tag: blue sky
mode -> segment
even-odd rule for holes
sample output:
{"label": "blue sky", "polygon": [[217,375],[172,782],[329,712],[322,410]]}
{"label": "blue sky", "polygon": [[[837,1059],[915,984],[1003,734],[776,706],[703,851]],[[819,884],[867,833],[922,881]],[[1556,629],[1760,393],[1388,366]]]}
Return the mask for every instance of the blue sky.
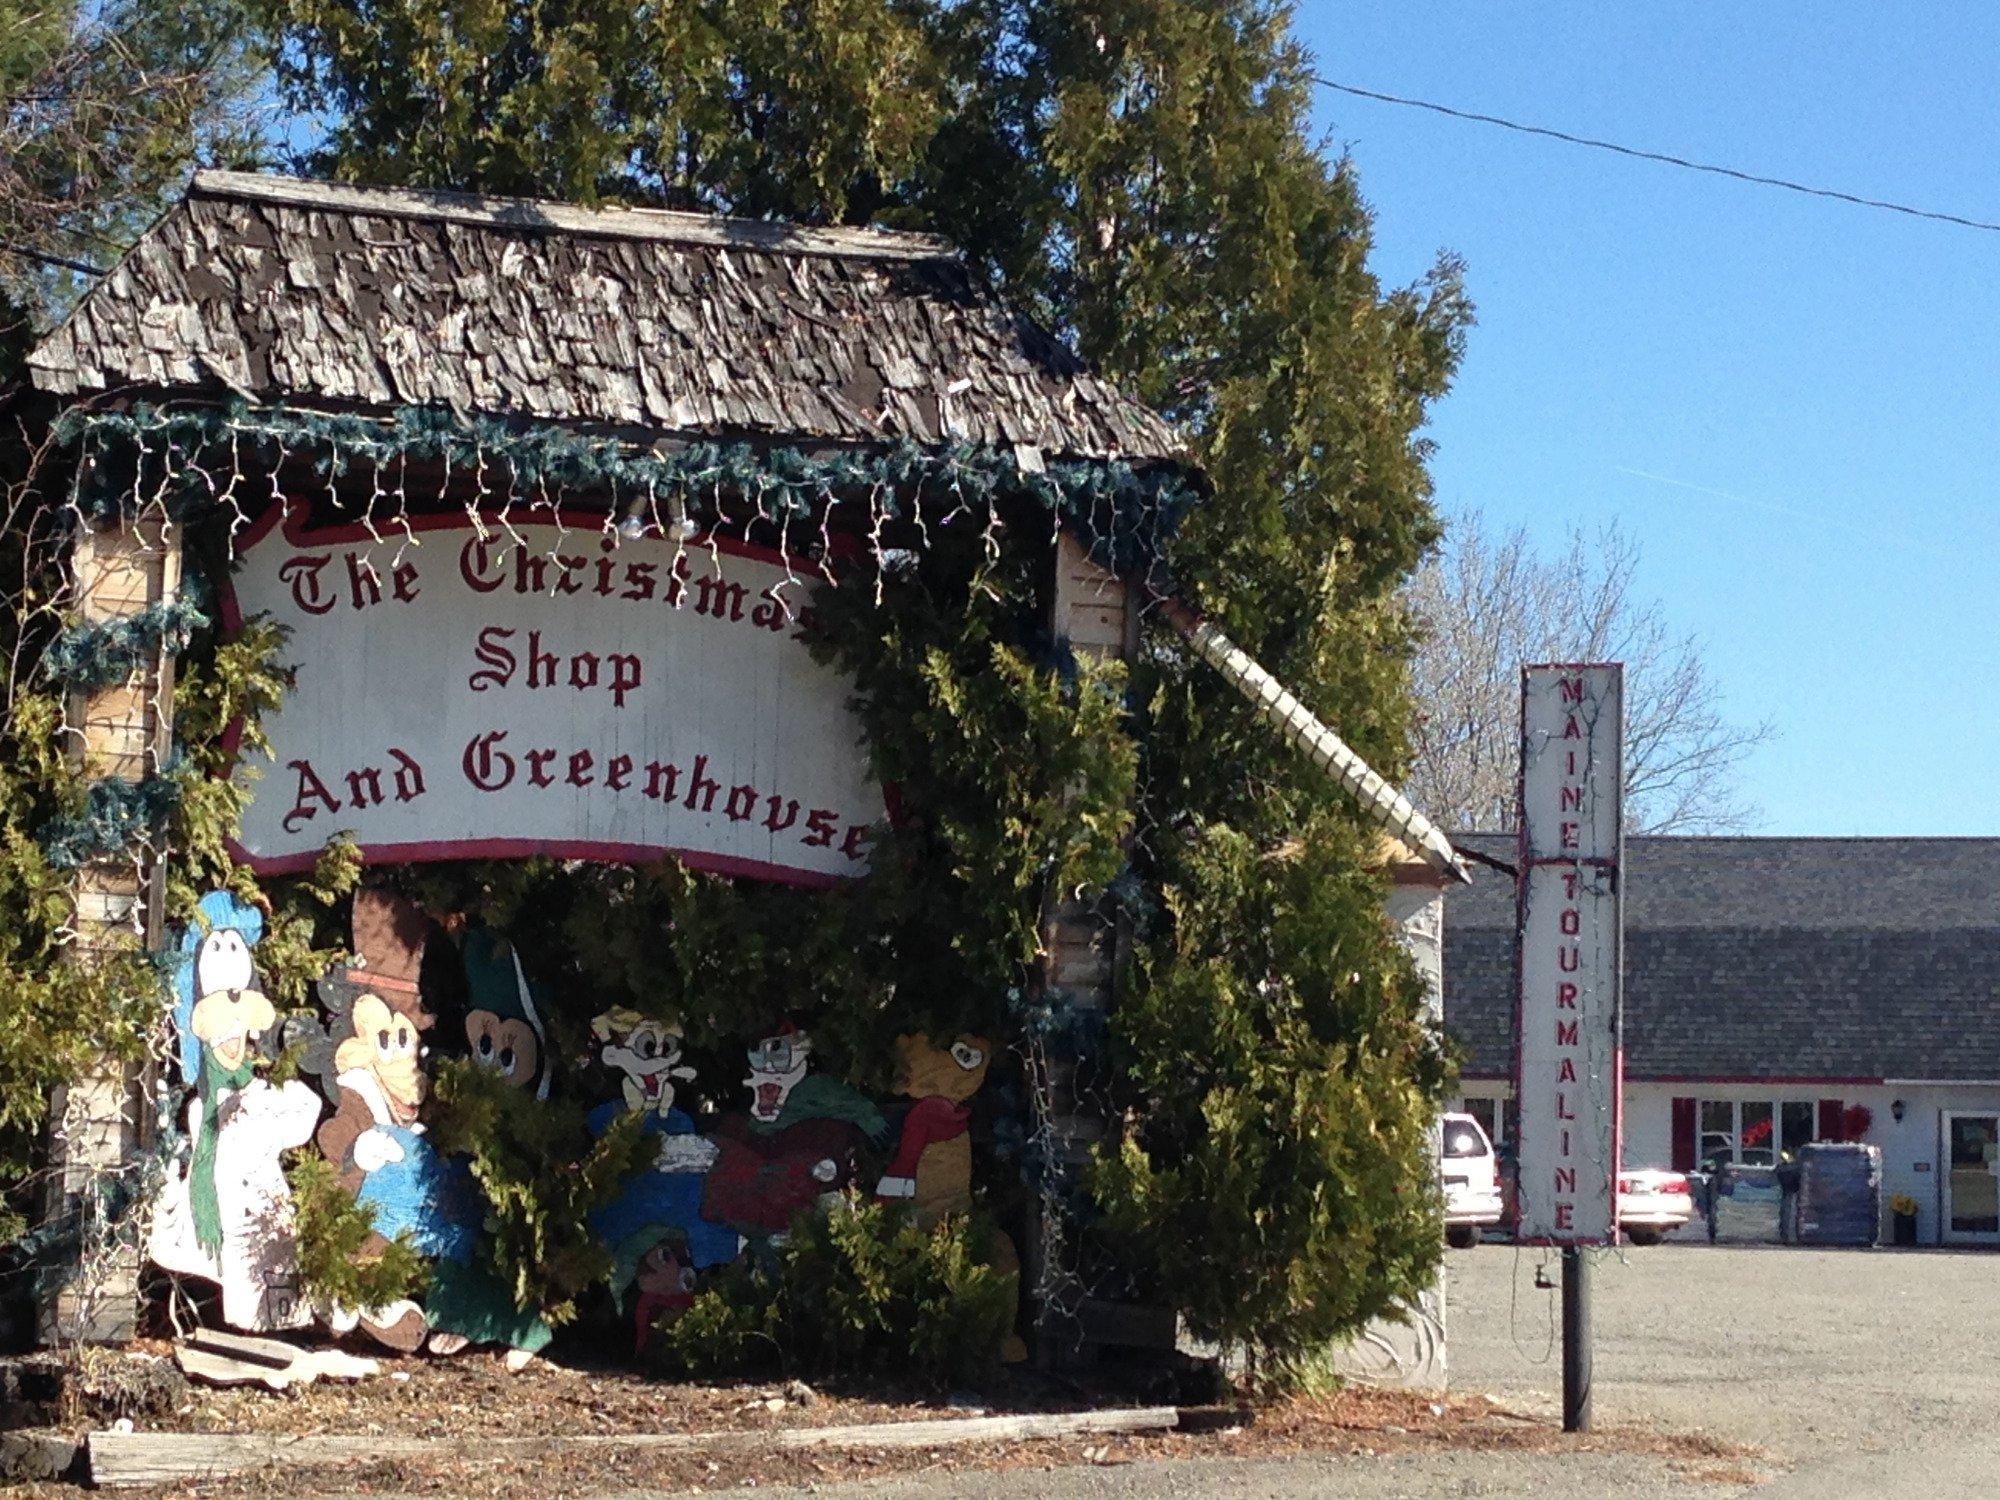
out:
{"label": "blue sky", "polygon": [[[1334,149],[1350,151],[1378,217],[1377,269],[1390,281],[1413,280],[1442,248],[1462,254],[1480,317],[1457,387],[1434,414],[1435,477],[1446,518],[1470,508],[1557,546],[1573,527],[1616,521],[1644,548],[1641,581],[1679,629],[1699,634],[1734,717],[1772,722],[1779,733],[1745,765],[1744,788],[1768,834],[2000,834],[2000,635],[1994,620],[2000,553],[2000,236],[1757,188],[1325,92],[1317,113]],[[1358,85],[1977,218],[2000,219],[2000,113],[1991,78],[2000,49],[2000,7],[1825,3],[1795,7],[1300,2],[1298,25],[1327,76]]]}

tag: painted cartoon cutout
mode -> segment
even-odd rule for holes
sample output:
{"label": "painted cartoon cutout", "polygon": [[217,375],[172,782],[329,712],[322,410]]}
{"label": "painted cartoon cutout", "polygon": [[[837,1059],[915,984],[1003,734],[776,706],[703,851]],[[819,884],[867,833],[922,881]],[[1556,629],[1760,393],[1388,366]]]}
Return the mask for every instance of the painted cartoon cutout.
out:
{"label": "painted cartoon cutout", "polygon": [[811,1208],[825,1195],[839,1192],[853,1180],[860,1146],[882,1136],[887,1126],[877,1106],[847,1085],[809,1071],[811,1038],[787,1023],[748,1049],[750,1104],[745,1113],[723,1117],[713,1134],[718,1156],[706,1179],[702,1213],[709,1221],[731,1228],[753,1245],[779,1241],[797,1213]]}
{"label": "painted cartoon cutout", "polygon": [[[451,1355],[473,1345],[498,1344],[508,1347],[507,1367],[518,1371],[553,1339],[553,1331],[537,1313],[518,1308],[511,1286],[477,1256],[477,1245],[486,1228],[484,1202],[465,1159],[447,1158],[437,1161],[438,1182],[427,1211],[449,1218],[435,1260],[424,1307],[432,1331],[426,1346],[432,1354]],[[469,1060],[539,1101],[546,1101],[549,1088],[549,1050],[539,1010],[517,950],[499,932],[475,927],[465,934],[461,951],[467,997],[462,1029]]]}
{"label": "painted cartoon cutout", "polygon": [[218,890],[205,896],[181,941],[175,980],[175,1020],[183,1080],[195,1089],[187,1110],[189,1146],[163,1185],[148,1235],[148,1255],[161,1269],[214,1281],[221,1288],[224,1320],[252,1331],[304,1326],[310,1316],[297,1297],[293,1208],[281,1166],[281,1153],[308,1140],[319,1113],[319,1099],[302,1083],[275,1086],[254,1076],[260,1043],[275,1024],[275,1010],[258,985],[252,951],[263,932],[263,913]]}
{"label": "painted cartoon cutout", "polygon": [[677,1084],[694,1080],[695,1070],[680,1063],[680,1036],[670,1025],[622,1008],[599,1015],[591,1023],[601,1062],[617,1078],[618,1096],[597,1106],[587,1118],[592,1135],[602,1135],[623,1113],[640,1113],[644,1135],[658,1143],[652,1161],[622,1184],[618,1197],[591,1213],[591,1225],[613,1253],[612,1294],[622,1308],[635,1287],[631,1310],[636,1322],[635,1346],[642,1349],[654,1321],[669,1305],[660,1301],[685,1274],[690,1303],[695,1271],[733,1261],[742,1246],[739,1234],[702,1216],[706,1175],[718,1155],[715,1145],[697,1133],[694,1119],[675,1103]]}
{"label": "painted cartoon cutout", "polygon": [[897,1092],[915,1101],[902,1122],[896,1151],[875,1190],[878,1198],[907,1204],[927,1227],[949,1213],[968,1211],[972,1205],[972,1161],[967,1102],[984,1083],[992,1054],[992,1042],[980,1036],[961,1036],[943,1049],[921,1034],[897,1037]]}
{"label": "painted cartoon cutout", "polygon": [[[931,1226],[948,1214],[969,1211],[973,1205],[969,1100],[985,1082],[994,1048],[988,1038],[962,1034],[944,1048],[919,1033],[897,1037],[897,1092],[915,1101],[903,1119],[895,1152],[875,1190],[879,1200],[906,1204],[920,1225]],[[1019,1258],[1011,1238],[996,1230],[992,1235],[991,1261],[1000,1274],[1018,1278]],[[1026,1360],[1027,1348],[1017,1333],[1010,1331],[1003,1343],[1001,1357],[1007,1364]]]}
{"label": "painted cartoon cutout", "polygon": [[518,1088],[531,1091],[537,1100],[548,1100],[551,1080],[545,1029],[517,951],[503,936],[487,928],[472,928],[463,941],[463,960],[470,999],[463,1018],[466,1052],[476,1065],[496,1072]]}
{"label": "painted cartoon cutout", "polygon": [[692,1067],[680,1065],[681,1039],[673,1029],[664,1023],[650,1020],[629,1009],[619,1009],[597,1016],[592,1023],[592,1037],[599,1045],[601,1062],[620,1077],[620,1088],[626,1110],[653,1112],[664,1118],[672,1114],[677,1081],[692,1081],[696,1075]]}
{"label": "painted cartoon cutout", "polygon": [[[320,1125],[314,1138],[344,1187],[374,1212],[374,1232],[360,1254],[377,1257],[398,1234],[406,1234],[421,1253],[436,1256],[470,1248],[477,1219],[464,1199],[470,1183],[460,1184],[424,1140],[419,1114],[429,1083],[422,1071],[423,1036],[435,1019],[422,1006],[417,985],[429,924],[415,905],[381,890],[363,889],[354,896],[352,923],[357,964],[328,974],[317,987],[329,1021],[324,1031],[311,1027],[305,1067],[318,1075],[335,1112]],[[327,1309],[327,1317],[337,1332],[359,1328],[392,1349],[412,1353],[429,1332],[423,1308],[406,1298],[382,1309]]]}
{"label": "painted cartoon cutout", "polygon": [[696,1270],[684,1260],[687,1254],[685,1241],[670,1235],[651,1245],[640,1258],[632,1273],[631,1283],[636,1293],[632,1301],[635,1330],[634,1353],[644,1355],[654,1329],[673,1323],[694,1304],[697,1282]]}

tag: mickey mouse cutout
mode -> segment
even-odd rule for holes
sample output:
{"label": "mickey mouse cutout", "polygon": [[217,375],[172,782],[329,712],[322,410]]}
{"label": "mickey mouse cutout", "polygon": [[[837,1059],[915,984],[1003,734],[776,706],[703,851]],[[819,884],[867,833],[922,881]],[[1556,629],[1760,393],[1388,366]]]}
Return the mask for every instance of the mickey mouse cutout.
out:
{"label": "mickey mouse cutout", "polygon": [[[374,1233],[361,1251],[364,1257],[379,1256],[391,1238],[407,1233],[421,1252],[436,1255],[456,1245],[451,1215],[439,1211],[439,1172],[418,1118],[428,1085],[422,1070],[423,1035],[435,1019],[422,1006],[417,985],[429,923],[413,904],[384,891],[365,889],[355,894],[352,921],[358,964],[323,977],[317,987],[329,1024],[302,1022],[287,1026],[287,1040],[304,1042],[303,1068],[317,1075],[335,1111],[316,1131],[316,1141],[344,1187],[374,1212]],[[404,1299],[380,1309],[327,1309],[328,1319],[339,1333],[358,1326],[389,1348],[411,1353],[423,1343],[429,1325],[417,1303]]]}

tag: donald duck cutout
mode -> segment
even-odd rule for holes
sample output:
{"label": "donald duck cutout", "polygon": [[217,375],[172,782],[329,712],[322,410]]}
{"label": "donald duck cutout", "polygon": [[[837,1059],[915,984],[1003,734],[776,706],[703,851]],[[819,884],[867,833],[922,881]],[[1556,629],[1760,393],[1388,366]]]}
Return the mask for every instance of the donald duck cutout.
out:
{"label": "donald duck cutout", "polygon": [[186,1108],[189,1146],[164,1183],[148,1235],[148,1257],[165,1271],[203,1278],[220,1286],[224,1321],[256,1332],[304,1326],[311,1316],[298,1298],[293,1213],[280,1153],[309,1139],[321,1108],[310,1088],[292,1081],[277,1087],[255,1076],[260,1046],[275,1024],[275,1009],[258,985],[252,950],[263,934],[264,914],[226,891],[206,894],[180,940],[174,1015],[183,1080],[195,1091]]}

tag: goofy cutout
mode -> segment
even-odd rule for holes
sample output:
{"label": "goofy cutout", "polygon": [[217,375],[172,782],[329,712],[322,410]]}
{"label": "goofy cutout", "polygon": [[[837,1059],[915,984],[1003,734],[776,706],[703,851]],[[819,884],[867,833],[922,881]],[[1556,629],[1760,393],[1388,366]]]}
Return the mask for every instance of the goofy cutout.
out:
{"label": "goofy cutout", "polygon": [[308,1140],[321,1108],[310,1088],[292,1081],[278,1087],[254,1076],[260,1045],[273,1028],[276,1011],[257,983],[252,950],[263,934],[264,914],[225,891],[206,894],[179,943],[174,1015],[183,1080],[195,1090],[186,1114],[191,1145],[164,1183],[148,1235],[148,1257],[165,1271],[208,1279],[221,1287],[223,1319],[238,1328],[259,1331],[305,1326],[311,1316],[298,1297],[293,1208],[280,1161],[281,1153]]}

